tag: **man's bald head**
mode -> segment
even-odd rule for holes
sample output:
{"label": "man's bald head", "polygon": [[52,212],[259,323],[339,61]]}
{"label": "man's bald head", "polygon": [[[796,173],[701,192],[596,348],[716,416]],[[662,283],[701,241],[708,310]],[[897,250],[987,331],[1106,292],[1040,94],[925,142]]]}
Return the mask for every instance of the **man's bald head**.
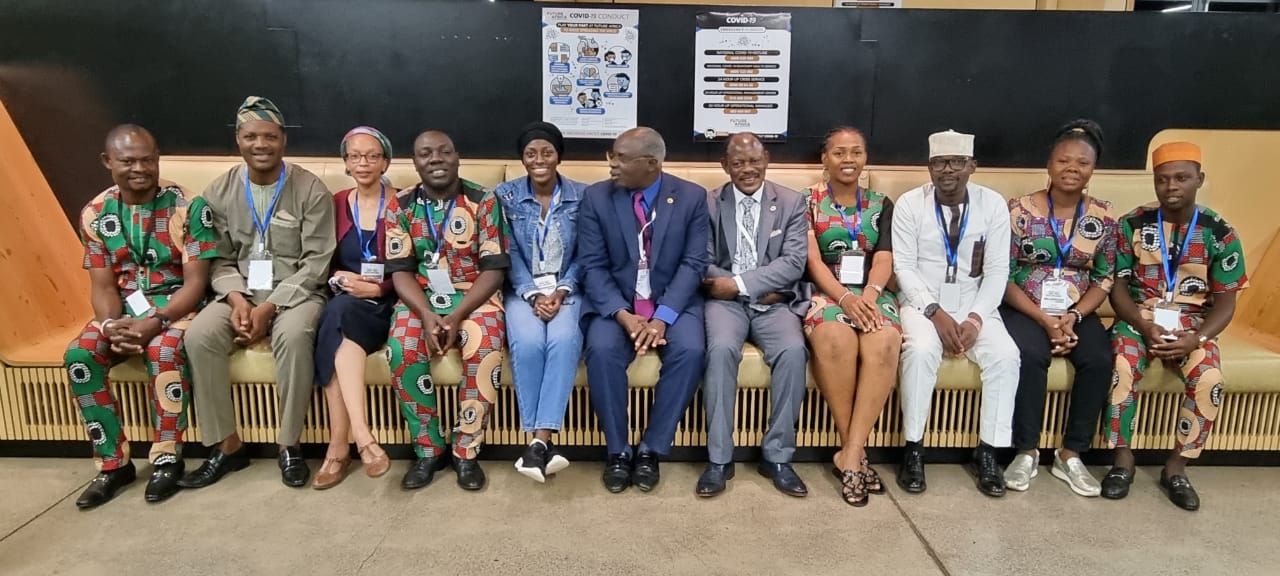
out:
{"label": "man's bald head", "polygon": [[659,178],[666,152],[665,142],[658,132],[648,127],[635,127],[624,132],[615,139],[609,155],[609,163],[611,171],[611,177],[618,186],[628,189],[641,189],[650,185]]}
{"label": "man's bald head", "polygon": [[769,157],[762,141],[751,131],[733,134],[726,142],[724,155],[721,162],[723,168],[736,188],[743,193],[752,194],[763,186]]}
{"label": "man's bald head", "polygon": [[121,191],[129,194],[129,198],[143,202],[142,197],[156,190],[159,182],[159,166],[158,151],[155,140],[151,133],[144,128],[133,124],[122,124],[109,131],[105,140],[101,161],[111,174],[112,180]]}

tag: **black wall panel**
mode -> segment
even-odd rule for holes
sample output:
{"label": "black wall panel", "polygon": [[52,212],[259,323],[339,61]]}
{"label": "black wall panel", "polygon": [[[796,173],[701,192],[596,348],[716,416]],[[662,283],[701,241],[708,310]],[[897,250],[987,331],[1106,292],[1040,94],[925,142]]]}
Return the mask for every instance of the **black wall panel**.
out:
{"label": "black wall panel", "polygon": [[[386,131],[402,155],[420,130],[436,127],[450,132],[466,157],[514,157],[515,131],[540,115],[539,26],[541,3],[403,0],[185,0],[181,2],[42,0],[6,0],[0,7],[0,95],[70,212],[107,182],[94,157],[106,127],[130,120],[154,129],[166,154],[234,154],[230,125],[237,105],[249,93],[270,97],[281,106],[291,127],[290,153],[335,156],[338,138],[353,125],[369,123]],[[1099,120],[1109,136],[1103,168],[1142,168],[1149,138],[1165,127],[1280,129],[1280,19],[1274,15],[794,9],[790,141],[773,147],[774,161],[814,161],[820,136],[836,123],[852,123],[868,133],[875,164],[919,164],[930,132],[949,128],[976,133],[978,162],[987,166],[1040,166],[1054,128],[1080,115]],[[718,146],[691,141],[693,18],[697,6],[641,6],[639,121],[665,133],[672,160],[713,160]],[[568,158],[601,159],[605,141],[570,141]]]}

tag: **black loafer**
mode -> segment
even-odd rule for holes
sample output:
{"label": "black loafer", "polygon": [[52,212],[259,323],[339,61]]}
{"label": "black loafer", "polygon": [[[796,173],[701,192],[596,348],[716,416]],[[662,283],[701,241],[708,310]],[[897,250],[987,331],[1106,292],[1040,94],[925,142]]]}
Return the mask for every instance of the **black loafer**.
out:
{"label": "black loafer", "polygon": [[974,460],[971,464],[971,470],[974,475],[977,486],[980,492],[991,497],[1003,497],[1006,490],[1002,472],[996,461],[995,448],[981,443],[974,453]]}
{"label": "black loafer", "polygon": [[1101,497],[1116,500],[1125,498],[1129,493],[1134,476],[1134,472],[1132,470],[1117,466],[1110,469],[1104,477],[1101,483]]}
{"label": "black loafer", "polygon": [[430,484],[433,480],[436,473],[448,466],[448,456],[444,454],[439,454],[435,456],[420,458],[415,462],[402,478],[401,487],[406,490],[414,490],[422,488]]}
{"label": "black loafer", "polygon": [[144,492],[146,502],[157,503],[167,500],[181,489],[178,483],[184,474],[184,462],[180,460],[174,463],[155,466]]}
{"label": "black loafer", "polygon": [[631,484],[633,466],[630,456],[624,453],[609,455],[602,476],[602,481],[607,490],[612,493],[620,493],[626,490]]}
{"label": "black loafer", "polygon": [[658,484],[660,480],[659,458],[656,453],[645,451],[637,452],[636,462],[632,475],[632,483],[642,491],[647,492],[652,491]]}
{"label": "black loafer", "polygon": [[219,448],[214,449],[207,460],[196,470],[184,476],[177,482],[178,486],[188,489],[195,489],[209,486],[217,482],[228,473],[246,468],[250,463],[247,445],[242,445],[240,449],[234,453],[230,454],[225,453]]}
{"label": "black loafer", "polygon": [[771,479],[775,488],[782,493],[790,496],[803,497],[808,495],[807,487],[789,463],[774,463],[763,460],[758,464],[758,471],[761,475]]}
{"label": "black loafer", "polygon": [[1169,476],[1166,470],[1162,470],[1160,484],[1167,494],[1169,500],[1177,506],[1188,511],[1197,511],[1200,506],[1200,500],[1198,494],[1190,482],[1188,477],[1181,474]]}
{"label": "black loafer", "polygon": [[280,451],[278,457],[278,462],[281,472],[281,479],[284,484],[291,487],[302,487],[306,485],[310,476],[310,471],[303,458],[300,447],[292,446]]}
{"label": "black loafer", "polygon": [[107,472],[102,472],[95,476],[76,501],[76,506],[82,510],[88,510],[99,506],[111,500],[121,488],[133,482],[136,478],[136,468],[131,461],[123,467]]}
{"label": "black loafer", "polygon": [[924,493],[927,487],[923,459],[923,445],[918,442],[909,442],[905,445],[903,460],[898,469],[897,480],[898,485],[905,491],[909,493]]}
{"label": "black loafer", "polygon": [[477,491],[483,489],[486,484],[486,477],[484,472],[477,460],[473,459],[466,459],[454,458],[453,465],[457,475],[457,482],[458,486],[465,490],[472,491]]}
{"label": "black loafer", "polygon": [[734,463],[722,464],[709,463],[697,481],[695,492],[697,496],[707,498],[715,496],[724,492],[727,486],[727,481],[733,478],[735,474],[735,467]]}

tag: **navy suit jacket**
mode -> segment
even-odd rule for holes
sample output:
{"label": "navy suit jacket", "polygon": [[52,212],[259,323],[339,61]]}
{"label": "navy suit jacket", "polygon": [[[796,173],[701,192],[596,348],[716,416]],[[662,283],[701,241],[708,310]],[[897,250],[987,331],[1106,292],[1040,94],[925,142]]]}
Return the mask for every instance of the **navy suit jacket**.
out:
{"label": "navy suit jacket", "polygon": [[[584,192],[579,214],[578,257],[582,269],[583,315],[586,320],[593,314],[608,317],[620,310],[632,311],[639,256],[639,228],[633,207],[633,191],[619,187],[610,180],[591,185]],[[656,307],[667,307],[679,314],[691,314],[702,319],[703,298],[700,291],[709,260],[707,251],[709,220],[705,191],[702,187],[664,172],[662,182],[654,201],[655,213],[649,266],[651,295]]]}

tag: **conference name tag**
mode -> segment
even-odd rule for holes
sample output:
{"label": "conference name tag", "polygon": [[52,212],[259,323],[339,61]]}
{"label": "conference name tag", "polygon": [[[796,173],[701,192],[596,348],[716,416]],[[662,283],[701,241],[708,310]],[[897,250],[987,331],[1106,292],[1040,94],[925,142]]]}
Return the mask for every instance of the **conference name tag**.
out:
{"label": "conference name tag", "polygon": [[[1173,332],[1182,329],[1181,325],[1180,310],[1176,304],[1162,301],[1157,303],[1153,309],[1153,320],[1156,325],[1170,332]],[[1162,336],[1165,340],[1177,340],[1176,336],[1170,334]]]}
{"label": "conference name tag", "polygon": [[268,259],[251,259],[249,262],[248,289],[253,290],[262,290],[269,291],[273,289],[273,268],[272,261]]}
{"label": "conference name tag", "polygon": [[1057,278],[1047,278],[1041,286],[1040,308],[1046,313],[1057,317],[1067,313],[1072,304],[1070,296],[1070,285],[1067,281]]}
{"label": "conference name tag", "polygon": [[847,286],[861,286],[865,280],[865,254],[859,250],[851,250],[841,253],[839,279],[840,283]]}
{"label": "conference name tag", "polygon": [[427,269],[429,288],[433,293],[447,295],[452,295],[456,293],[453,283],[447,270],[436,268]]}
{"label": "conference name tag", "polygon": [[961,289],[959,284],[955,282],[944,282],[941,286],[939,302],[940,307],[949,314],[954,316],[960,311],[961,303]]}
{"label": "conference name tag", "polygon": [[385,266],[383,263],[369,262],[363,262],[361,265],[361,270],[360,274],[362,279],[370,282],[381,283],[384,278]]}
{"label": "conference name tag", "polygon": [[536,290],[540,293],[547,296],[552,296],[556,290],[558,285],[558,277],[554,274],[544,274],[533,277]]}
{"label": "conference name tag", "polygon": [[126,302],[132,315],[136,317],[141,317],[150,311],[152,307],[141,290],[136,290],[126,296]]}
{"label": "conference name tag", "polygon": [[651,290],[649,272],[646,262],[641,262],[638,268],[635,289],[636,295],[642,299],[649,299],[651,296]]}

